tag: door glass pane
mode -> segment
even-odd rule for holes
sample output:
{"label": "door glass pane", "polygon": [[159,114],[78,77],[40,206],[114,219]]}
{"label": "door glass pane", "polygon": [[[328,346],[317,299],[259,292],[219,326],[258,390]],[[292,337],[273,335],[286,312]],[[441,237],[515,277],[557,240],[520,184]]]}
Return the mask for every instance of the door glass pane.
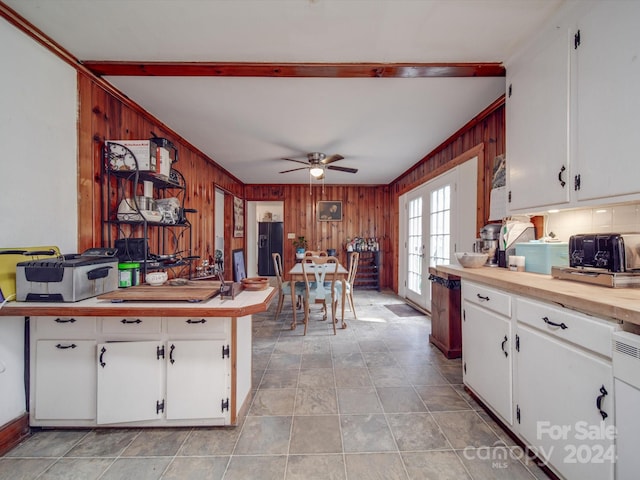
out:
{"label": "door glass pane", "polygon": [[408,207],[408,230],[407,247],[408,265],[407,288],[412,291],[421,294],[422,274],[422,198],[418,197],[410,201]]}
{"label": "door glass pane", "polygon": [[450,197],[451,189],[449,184],[431,192],[430,217],[430,223],[431,227],[430,234],[430,252],[429,265],[432,266],[443,263],[448,263],[450,259],[450,245],[451,241],[450,216],[450,210],[451,204]]}

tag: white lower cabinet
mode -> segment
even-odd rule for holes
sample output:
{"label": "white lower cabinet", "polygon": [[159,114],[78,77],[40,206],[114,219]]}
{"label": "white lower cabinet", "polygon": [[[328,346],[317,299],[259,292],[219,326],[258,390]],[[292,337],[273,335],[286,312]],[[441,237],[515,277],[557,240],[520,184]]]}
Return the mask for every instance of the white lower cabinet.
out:
{"label": "white lower cabinet", "polygon": [[525,325],[518,325],[516,362],[517,428],[527,447],[536,452],[540,459],[549,462],[560,474],[569,479],[599,480],[612,479],[615,458],[614,445],[613,376],[611,363],[570,344],[556,339]]}
{"label": "white lower cabinet", "polygon": [[230,388],[230,377],[228,357],[228,344],[223,341],[205,341],[185,340],[168,342],[169,353],[167,367],[167,375],[166,416],[168,420],[184,419],[227,418],[229,414]]}
{"label": "white lower cabinet", "polygon": [[38,420],[49,420],[53,419],[68,420],[83,420],[90,421],[96,418],[96,374],[94,361],[96,340],[76,340],[40,340],[35,343],[35,350],[33,354],[35,365],[32,376],[32,388],[34,395],[32,399],[32,417]]}
{"label": "white lower cabinet", "polygon": [[560,307],[463,280],[463,377],[465,385],[485,403],[519,437],[526,449],[536,453],[560,478],[575,479],[613,480],[614,476],[615,452],[615,417],[614,413],[612,357],[612,333],[620,328],[617,323],[596,318]]}
{"label": "white lower cabinet", "polygon": [[464,309],[464,319],[462,323],[463,349],[463,374],[464,382],[510,425],[512,424],[512,366],[510,350],[511,328],[510,320],[473,304],[465,302]]}
{"label": "white lower cabinet", "polygon": [[130,342],[113,342],[98,345],[98,393],[97,424],[108,424],[157,420],[212,419],[219,418],[221,425],[228,416],[229,389],[228,346],[223,340],[184,340],[161,343],[152,341]]}
{"label": "white lower cabinet", "polygon": [[496,413],[508,424],[512,425],[513,409],[512,389],[511,320],[511,301],[510,296],[491,288],[468,282],[463,282],[462,287],[463,311],[462,320],[463,358],[463,382],[469,387]]}
{"label": "white lower cabinet", "polygon": [[[232,358],[240,358],[243,376],[249,372],[243,354],[238,357],[232,342],[232,324],[236,319],[215,317],[194,319],[165,317],[117,318],[80,318],[32,317],[30,321],[30,421],[32,426],[59,426],[124,425],[151,426],[174,425],[229,425],[232,421],[232,406],[236,405],[232,398]],[[243,347],[251,351],[251,337],[250,332],[235,336],[243,342]],[[239,408],[250,394],[243,381]]]}
{"label": "white lower cabinet", "polygon": [[116,342],[99,344],[97,351],[98,358],[97,371],[97,424],[106,424],[162,419],[164,397],[164,353],[160,353],[163,347],[159,342],[149,341],[134,342]]}

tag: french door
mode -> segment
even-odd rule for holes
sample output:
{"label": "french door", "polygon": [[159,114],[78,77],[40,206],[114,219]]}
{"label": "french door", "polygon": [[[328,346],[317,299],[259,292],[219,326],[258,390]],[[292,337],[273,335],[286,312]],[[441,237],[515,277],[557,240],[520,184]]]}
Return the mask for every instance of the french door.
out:
{"label": "french door", "polygon": [[451,262],[458,244],[462,250],[470,251],[474,243],[476,235],[475,215],[476,209],[477,156],[463,164],[449,171],[406,194],[404,201],[404,213],[405,239],[404,278],[405,296],[408,300],[429,311],[431,306],[431,283],[428,278],[428,267]]}

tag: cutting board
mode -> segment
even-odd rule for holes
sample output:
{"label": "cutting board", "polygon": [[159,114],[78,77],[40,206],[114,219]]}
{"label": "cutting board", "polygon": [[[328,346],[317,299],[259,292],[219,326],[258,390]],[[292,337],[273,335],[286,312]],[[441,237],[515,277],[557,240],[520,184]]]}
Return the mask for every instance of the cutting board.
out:
{"label": "cutting board", "polygon": [[220,286],[220,282],[215,281],[199,282],[190,282],[186,285],[174,286],[166,284],[159,286],[141,285],[127,288],[123,288],[98,296],[99,300],[110,300],[114,302],[137,301],[175,301],[198,302],[207,300],[219,294]]}
{"label": "cutting board", "polygon": [[[32,260],[49,259],[53,259],[60,255],[60,249],[56,246],[38,246],[34,247],[0,248],[0,288],[3,297],[12,299],[16,292],[16,264],[22,262]],[[53,251],[53,255],[26,255],[18,252],[50,252]],[[8,254],[6,252],[17,252]]]}

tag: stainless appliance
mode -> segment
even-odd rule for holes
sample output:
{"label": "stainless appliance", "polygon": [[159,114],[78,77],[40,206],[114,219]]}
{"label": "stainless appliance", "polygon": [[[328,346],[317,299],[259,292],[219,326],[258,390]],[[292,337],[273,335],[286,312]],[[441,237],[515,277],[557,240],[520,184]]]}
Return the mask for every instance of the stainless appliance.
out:
{"label": "stainless appliance", "polygon": [[259,222],[258,227],[258,276],[275,276],[275,272],[272,254],[275,253],[283,254],[283,245],[284,233],[283,222]]}
{"label": "stainless appliance", "polygon": [[486,224],[480,231],[480,238],[477,244],[477,249],[479,252],[488,254],[488,258],[485,266],[498,266],[498,250],[501,228],[501,224]]}
{"label": "stainless appliance", "polygon": [[118,260],[115,249],[90,249],[81,254],[73,254],[61,255],[55,259],[26,261],[18,263],[16,267],[16,301],[57,302],[74,302],[116,290],[118,286]]}
{"label": "stainless appliance", "polygon": [[580,234],[571,236],[568,245],[569,267],[552,267],[552,273],[554,277],[579,281],[611,287],[640,287],[640,233],[629,234],[609,233],[607,234]]}

